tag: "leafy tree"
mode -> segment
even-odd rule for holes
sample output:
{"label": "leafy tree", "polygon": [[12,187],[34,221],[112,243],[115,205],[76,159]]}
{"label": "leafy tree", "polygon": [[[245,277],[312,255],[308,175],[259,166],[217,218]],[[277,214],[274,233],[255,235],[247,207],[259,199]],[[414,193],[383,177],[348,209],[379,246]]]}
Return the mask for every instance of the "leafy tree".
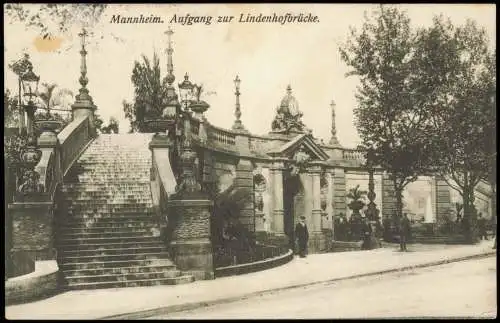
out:
{"label": "leafy tree", "polygon": [[101,128],[101,132],[106,134],[110,134],[112,133],[117,134],[119,131],[119,122],[113,117],[112,116],[109,120],[109,121],[108,125]]}
{"label": "leafy tree", "polygon": [[102,118],[98,113],[94,112],[94,124],[96,128],[96,130],[101,131],[102,127],[104,123],[104,122]]}
{"label": "leafy tree", "polygon": [[123,100],[122,103],[125,116],[130,122],[130,128],[129,133],[139,132],[139,125],[136,119],[136,114],[134,108],[134,104]]}
{"label": "leafy tree", "polygon": [[134,94],[134,101],[132,105],[124,101],[123,103],[125,115],[131,122],[131,129],[139,131],[144,131],[144,119],[153,119],[161,117],[162,111],[167,102],[167,97],[166,93],[167,85],[166,77],[161,77],[160,63],[158,55],[154,53],[152,61],[144,55],[142,55],[142,62],[136,61],[134,63],[131,79],[135,89]]}
{"label": "leafy tree", "polygon": [[11,128],[18,127],[18,122],[19,117],[18,108],[18,98],[11,93],[9,89],[5,89],[4,96],[4,126]]}
{"label": "leafy tree", "polygon": [[358,106],[354,109],[355,123],[362,140],[362,148],[372,150],[372,161],[387,170],[393,181],[396,200],[396,214],[399,218],[402,214],[402,193],[405,186],[416,180],[418,175],[425,169],[430,159],[431,148],[426,141],[426,134],[430,127],[426,122],[426,111],[421,102],[426,87],[416,88],[415,84],[418,83],[418,76],[415,72],[415,62],[413,58],[415,50],[415,34],[410,27],[410,20],[406,13],[394,7],[382,5],[370,17],[366,15],[364,24],[360,33],[352,27],[349,40],[340,49],[342,60],[353,70],[345,76],[358,75],[361,84],[358,88],[356,96]]}
{"label": "leafy tree", "polygon": [[481,180],[487,180],[494,171],[496,160],[496,148],[491,137],[495,133],[496,127],[495,109],[492,98],[496,85],[496,55],[488,47],[488,40],[485,30],[472,21],[468,21],[465,25],[456,27],[441,17],[435,17],[433,26],[421,32],[419,39],[421,51],[419,58],[421,66],[429,66],[429,71],[421,78],[432,85],[432,92],[429,92],[427,108],[431,117],[432,130],[429,137],[432,145],[436,147],[433,164],[450,186],[462,195],[466,235],[472,242],[475,238],[472,226],[475,220],[474,189]]}
{"label": "leafy tree", "polygon": [[108,5],[106,4],[65,4],[61,3],[57,4],[52,3],[46,4],[34,4],[8,3],[3,7],[7,23],[23,23],[28,28],[32,30],[37,30],[45,38],[49,38],[55,35],[68,32],[74,25],[79,26],[83,25],[88,27],[92,27],[98,23]]}
{"label": "leafy tree", "polygon": [[38,92],[38,97],[41,99],[44,110],[45,108],[50,115],[50,109],[57,109],[70,111],[70,106],[74,95],[72,91],[68,89],[63,88],[57,89],[58,85],[54,83],[47,83],[43,82],[42,85],[42,90]]}

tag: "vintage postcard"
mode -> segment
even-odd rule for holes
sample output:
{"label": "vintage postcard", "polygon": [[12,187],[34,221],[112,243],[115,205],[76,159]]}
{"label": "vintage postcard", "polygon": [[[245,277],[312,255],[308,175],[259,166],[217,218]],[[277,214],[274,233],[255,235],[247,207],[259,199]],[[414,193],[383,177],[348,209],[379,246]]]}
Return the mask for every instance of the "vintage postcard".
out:
{"label": "vintage postcard", "polygon": [[247,319],[492,318],[497,317],[496,274],[496,8],[494,4],[218,4],[91,4],[7,3],[3,5],[4,25],[5,315],[7,319]]}

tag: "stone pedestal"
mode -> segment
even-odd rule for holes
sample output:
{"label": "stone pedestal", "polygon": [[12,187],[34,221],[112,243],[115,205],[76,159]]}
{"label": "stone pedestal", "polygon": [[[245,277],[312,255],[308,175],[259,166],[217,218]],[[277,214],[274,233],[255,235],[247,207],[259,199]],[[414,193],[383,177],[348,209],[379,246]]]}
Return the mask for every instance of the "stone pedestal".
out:
{"label": "stone pedestal", "polygon": [[54,248],[54,219],[53,204],[50,202],[27,202],[23,203],[15,203],[9,204],[8,215],[9,219],[8,223],[12,226],[11,229],[10,253],[13,267],[13,276],[24,274],[34,270],[34,262],[38,260],[52,260],[56,259],[56,252]]}
{"label": "stone pedestal", "polygon": [[88,117],[90,122],[90,134],[93,138],[98,134],[95,127],[94,116],[94,111],[98,108],[94,104],[91,97],[86,93],[82,96],[82,90],[79,91],[81,92],[77,97],[75,103],[71,106],[72,112],[72,116],[73,120],[74,120],[82,116]]}
{"label": "stone pedestal", "polygon": [[179,270],[192,275],[197,279],[214,279],[214,274],[213,256],[212,245],[210,239],[211,234],[210,223],[211,209],[213,202],[209,200],[171,200],[169,203],[169,219],[172,225],[171,254],[173,259]]}

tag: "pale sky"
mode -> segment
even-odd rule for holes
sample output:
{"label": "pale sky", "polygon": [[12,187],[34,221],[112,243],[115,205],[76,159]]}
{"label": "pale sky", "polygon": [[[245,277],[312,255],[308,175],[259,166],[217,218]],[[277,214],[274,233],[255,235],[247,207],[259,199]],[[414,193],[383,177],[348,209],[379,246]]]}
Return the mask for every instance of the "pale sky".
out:
{"label": "pale sky", "polygon": [[[353,123],[353,109],[356,105],[355,94],[357,79],[344,77],[349,68],[341,61],[338,46],[348,38],[349,26],[361,28],[364,12],[375,6],[367,4],[236,4],[128,5],[112,4],[107,8],[98,27],[98,37],[104,35],[109,40],[91,44],[87,49],[88,87],[100,114],[106,123],[112,115],[120,121],[120,132],[128,131],[128,123],[124,117],[122,100],[132,101],[134,88],[130,79],[134,61],[140,59],[143,53],[150,57],[155,49],[160,55],[162,74],[166,73],[166,56],[167,38],[164,33],[173,15],[211,16],[234,15],[233,22],[223,24],[213,20],[211,25],[199,24],[188,25],[172,24],[174,49],[173,59],[176,84],[183,80],[183,75],[188,71],[191,81],[204,84],[206,91],[216,91],[215,95],[201,97],[211,105],[206,115],[212,124],[229,129],[234,121],[234,89],[233,80],[237,74],[241,80],[240,97],[243,124],[254,134],[267,134],[277,108],[289,83],[304,115],[303,120],[316,137],[329,141],[331,122],[330,102],[335,99],[337,136],[342,146],[353,147],[360,141]],[[18,23],[10,25],[4,17],[5,64],[21,57],[23,50],[28,52],[34,65],[34,71],[41,76],[41,82],[52,82],[77,92],[80,65],[79,42],[76,36],[82,25],[75,25],[70,33],[63,36],[62,48],[70,48],[56,52],[39,52],[33,43],[37,33]],[[456,24],[463,24],[469,17],[487,29],[492,48],[495,46],[496,14],[494,5],[416,4],[399,6],[407,11],[414,27],[431,24],[433,15],[442,13]],[[273,14],[310,13],[319,17],[320,23],[273,24],[269,23],[237,23],[240,13]],[[110,24],[112,14],[126,16],[155,14],[165,19],[165,24]],[[5,86],[17,94],[17,78],[9,69],[5,68]],[[121,40],[109,41],[111,34]]]}

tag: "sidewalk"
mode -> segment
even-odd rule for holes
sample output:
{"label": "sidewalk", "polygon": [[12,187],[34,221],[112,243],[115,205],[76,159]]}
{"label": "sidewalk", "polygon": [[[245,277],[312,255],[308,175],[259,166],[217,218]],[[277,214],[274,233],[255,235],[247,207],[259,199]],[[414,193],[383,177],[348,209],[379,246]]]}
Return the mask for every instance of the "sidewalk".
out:
{"label": "sidewalk", "polygon": [[161,286],[79,291],[71,291],[40,301],[6,307],[6,319],[93,319],[110,317],[117,318],[139,318],[198,307],[204,305],[231,301],[265,292],[368,275],[439,264],[471,258],[496,254],[496,250],[492,250],[493,241],[489,240],[473,246],[449,246],[409,245],[410,252],[404,253],[398,252],[396,248],[383,248],[374,250],[310,255],[306,258],[296,258],[287,264],[273,269],[238,276],[226,277],[208,281],[199,281],[189,284],[173,286]]}

